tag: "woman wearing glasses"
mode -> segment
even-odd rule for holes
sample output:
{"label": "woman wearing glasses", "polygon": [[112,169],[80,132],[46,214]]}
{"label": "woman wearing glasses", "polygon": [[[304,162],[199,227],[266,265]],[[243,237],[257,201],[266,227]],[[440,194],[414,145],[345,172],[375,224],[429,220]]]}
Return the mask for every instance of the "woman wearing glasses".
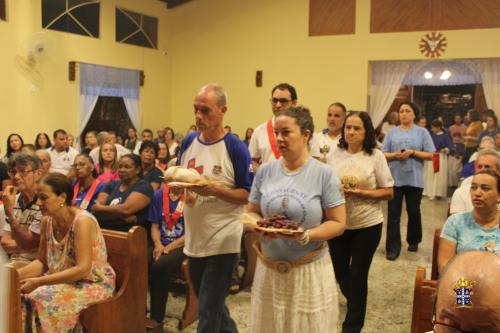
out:
{"label": "woman wearing glasses", "polygon": [[81,154],[76,156],[74,163],[74,167],[77,178],[73,185],[74,191],[72,200],[73,206],[86,210],[90,212],[93,205],[104,185],[101,181],[95,178],[96,174],[92,160],[87,154]]}
{"label": "woman wearing glasses", "polygon": [[483,170],[473,176],[470,192],[473,207],[472,211],[450,216],[443,227],[439,245],[438,258],[438,264],[439,272],[442,273],[444,268],[447,264],[457,253],[474,250],[488,251],[493,253],[500,254],[500,240],[499,215],[497,203],[500,201],[500,178],[495,172],[488,170]]}

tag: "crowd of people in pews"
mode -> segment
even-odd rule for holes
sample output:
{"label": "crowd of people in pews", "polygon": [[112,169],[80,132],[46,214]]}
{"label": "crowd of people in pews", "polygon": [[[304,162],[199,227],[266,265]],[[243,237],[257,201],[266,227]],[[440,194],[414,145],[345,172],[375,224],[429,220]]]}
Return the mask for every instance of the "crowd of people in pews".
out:
{"label": "crowd of people in pews", "polygon": [[[477,250],[500,254],[500,236],[498,216],[500,162],[498,152],[500,136],[494,111],[485,112],[485,130],[476,111],[469,110],[465,127],[460,116],[455,117],[455,124],[447,129],[439,119],[431,121],[431,131],[426,130],[417,105],[405,101],[377,130],[367,112],[350,111],[340,102],[331,103],[326,112],[326,128],[322,129],[322,121],[314,121],[308,108],[298,105],[298,93],[292,85],[282,82],[271,90],[272,117],[255,128],[248,128],[241,141],[223,121],[228,109],[226,92],[222,86],[213,83],[203,86],[196,95],[193,102],[195,122],[184,135],[167,126],[156,131],[129,129],[124,139],[112,131],[86,133],[79,152],[65,130],[59,129],[52,134],[39,133],[33,144],[27,144],[19,134],[8,135],[6,155],[0,165],[1,190],[0,231],[2,250],[8,254],[8,262],[19,270],[23,299],[23,324],[26,331],[79,331],[78,313],[89,305],[113,296],[116,275],[106,259],[106,249],[101,229],[125,231],[138,224],[148,230],[150,317],[160,323],[164,321],[170,279],[185,258],[189,258],[190,276],[199,301],[198,332],[237,332],[237,326],[224,302],[233,282],[241,248],[243,228],[241,217],[245,213],[257,220],[283,215],[299,224],[301,230],[292,234],[251,229],[260,236],[254,247],[258,257],[251,297],[250,327],[252,332],[336,332],[338,319],[338,298],[336,282],[347,301],[347,312],[342,324],[342,333],[361,332],[367,310],[368,276],[372,259],[381,239],[383,220],[382,201],[388,201],[386,259],[397,260],[402,248],[400,225],[403,197],[408,211],[407,250],[416,252],[423,237],[420,204],[428,186],[433,194],[448,178],[449,157],[464,161],[463,170],[471,170],[454,195],[451,204],[452,215],[444,225],[438,258],[441,273],[453,257],[464,251]],[[175,165],[195,169],[207,182],[200,186],[172,186],[164,182],[163,173]]]}

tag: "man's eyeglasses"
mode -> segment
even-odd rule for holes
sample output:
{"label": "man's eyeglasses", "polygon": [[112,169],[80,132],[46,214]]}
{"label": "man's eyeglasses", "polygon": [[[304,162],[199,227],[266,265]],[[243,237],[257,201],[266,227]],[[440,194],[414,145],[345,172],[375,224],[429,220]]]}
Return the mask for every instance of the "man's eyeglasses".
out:
{"label": "man's eyeglasses", "polygon": [[273,104],[279,104],[277,103],[283,104],[287,104],[291,102],[291,100],[284,98],[271,98],[270,101]]}
{"label": "man's eyeglasses", "polygon": [[21,169],[19,170],[14,168],[9,170],[8,171],[8,175],[11,177],[15,177],[18,173],[23,177],[27,176],[30,172],[36,171],[38,169],[34,169],[26,170]]}

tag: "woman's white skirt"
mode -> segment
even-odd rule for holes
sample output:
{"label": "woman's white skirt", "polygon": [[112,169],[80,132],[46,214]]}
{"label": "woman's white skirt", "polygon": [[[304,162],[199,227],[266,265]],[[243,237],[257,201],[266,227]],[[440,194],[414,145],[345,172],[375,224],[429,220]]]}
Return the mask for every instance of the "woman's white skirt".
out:
{"label": "woman's white skirt", "polygon": [[436,197],[447,198],[448,176],[448,156],[443,153],[439,153],[439,171],[436,173],[434,173],[433,162],[432,160],[428,161],[429,160],[424,161],[424,189],[423,194],[433,200]]}
{"label": "woman's white skirt", "polygon": [[311,263],[294,268],[288,273],[281,273],[267,267],[258,259],[252,288],[251,301],[251,332],[258,333],[306,333],[310,332],[319,333],[337,333],[338,313],[338,299],[336,282],[330,256],[327,252],[323,257]]}

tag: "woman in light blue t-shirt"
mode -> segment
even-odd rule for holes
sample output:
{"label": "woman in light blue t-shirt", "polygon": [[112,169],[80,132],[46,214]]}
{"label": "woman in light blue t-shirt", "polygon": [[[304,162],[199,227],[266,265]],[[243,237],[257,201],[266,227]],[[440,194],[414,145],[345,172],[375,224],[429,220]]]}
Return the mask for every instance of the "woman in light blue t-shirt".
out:
{"label": "woman in light blue t-shirt", "polygon": [[249,198],[248,211],[266,217],[278,214],[287,216],[291,220],[296,222],[306,231],[293,236],[273,233],[271,237],[264,237],[256,244],[259,254],[252,290],[250,332],[336,332],[338,315],[338,298],[332,264],[325,241],[342,234],[345,228],[346,215],[343,195],[339,181],[333,168],[314,159],[309,154],[308,143],[314,130],[313,122],[309,110],[299,107],[280,112],[276,117],[275,126],[276,144],[282,156],[280,159],[262,165],[257,172]]}
{"label": "woman in light blue t-shirt", "polygon": [[472,211],[459,214],[455,214],[449,217],[443,228],[439,245],[438,258],[438,263],[440,274],[451,258],[460,252],[478,250],[492,252],[500,255],[500,240],[499,217],[497,203],[500,199],[500,178],[495,172],[488,170],[484,170],[479,172],[473,177],[470,192],[473,207]]}
{"label": "woman in light blue t-shirt", "polygon": [[432,159],[435,148],[430,135],[426,129],[415,125],[414,121],[418,115],[418,107],[413,103],[405,102],[400,105],[399,112],[400,125],[390,130],[384,139],[383,146],[383,151],[389,165],[394,181],[394,198],[388,202],[388,221],[386,243],[386,259],[395,261],[401,252],[401,243],[400,222],[403,197],[405,197],[408,216],[408,229],[407,233],[408,251],[416,252],[422,239],[422,231],[420,205],[424,185],[423,176],[423,161]]}

